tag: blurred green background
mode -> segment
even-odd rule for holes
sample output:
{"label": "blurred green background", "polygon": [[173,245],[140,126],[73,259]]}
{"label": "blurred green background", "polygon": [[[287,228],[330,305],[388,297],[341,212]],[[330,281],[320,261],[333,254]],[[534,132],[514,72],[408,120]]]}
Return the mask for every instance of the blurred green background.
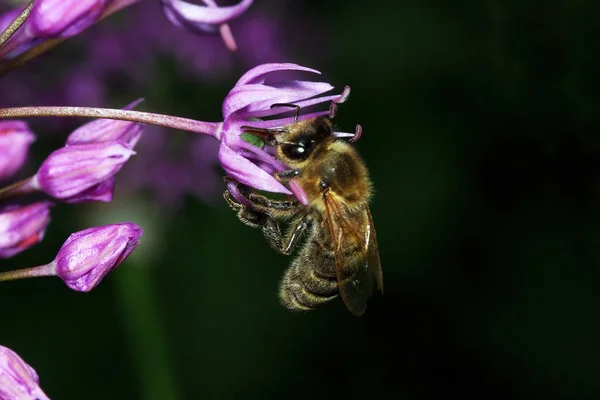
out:
{"label": "blurred green background", "polygon": [[[277,284],[291,259],[271,251],[259,231],[243,226],[220,199],[221,181],[212,196],[185,195],[177,206],[164,206],[150,189],[131,193],[119,187],[112,204],[57,205],[44,243],[1,264],[4,271],[49,262],[70,232],[109,222],[131,220],[146,229],[140,246],[125,263],[90,293],[73,293],[58,279],[47,278],[1,284],[0,343],[18,352],[39,373],[42,388],[53,399],[114,399],[393,398],[397,399],[494,398],[595,399],[600,395],[600,325],[596,314],[600,304],[600,97],[597,17],[600,3],[589,1],[302,1],[256,1],[252,11],[279,24],[283,60],[320,69],[324,81],[353,87],[349,101],[341,106],[335,123],[348,132],[359,122],[364,134],[356,144],[372,174],[376,192],[371,209],[377,229],[386,293],[374,296],[364,317],[354,318],[338,299],[310,313],[294,314],[278,305]],[[181,72],[181,60],[158,53],[141,81],[136,70],[127,69],[107,86],[108,96],[99,106],[120,107],[138,97],[146,97],[141,109],[218,122],[222,100],[241,74],[260,61],[260,46],[226,56],[229,68],[217,77],[207,78]],[[64,44],[18,72],[53,79],[83,57],[97,27]],[[38,136],[29,172],[82,121],[30,120]],[[17,81],[10,74],[0,80],[3,104],[11,104]],[[104,29],[126,25],[136,6],[102,23]],[[166,132],[176,151],[190,133]],[[36,104],[51,105],[36,98],[38,87],[22,83]],[[235,35],[243,17],[231,24]],[[224,47],[215,37],[214,48]]]}

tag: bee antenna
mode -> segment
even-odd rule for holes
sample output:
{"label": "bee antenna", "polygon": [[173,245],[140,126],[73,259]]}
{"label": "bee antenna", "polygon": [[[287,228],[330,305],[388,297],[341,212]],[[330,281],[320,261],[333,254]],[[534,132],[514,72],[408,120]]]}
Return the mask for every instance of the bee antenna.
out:
{"label": "bee antenna", "polygon": [[298,105],[297,105],[290,103],[276,103],[274,104],[273,104],[269,107],[272,109],[276,107],[286,107],[295,108],[295,111],[294,122],[297,122],[299,117],[301,107]]}

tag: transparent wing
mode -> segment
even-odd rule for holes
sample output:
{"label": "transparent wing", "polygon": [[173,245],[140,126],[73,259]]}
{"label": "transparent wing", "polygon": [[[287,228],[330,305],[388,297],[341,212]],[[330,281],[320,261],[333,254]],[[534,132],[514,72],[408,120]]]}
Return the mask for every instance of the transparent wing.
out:
{"label": "transparent wing", "polygon": [[347,308],[355,315],[360,316],[365,312],[368,300],[376,285],[382,290],[382,275],[376,238],[371,216],[368,206],[355,215],[348,213],[346,207],[338,202],[332,194],[325,194],[326,216],[329,229],[333,244],[335,266],[340,294]]}

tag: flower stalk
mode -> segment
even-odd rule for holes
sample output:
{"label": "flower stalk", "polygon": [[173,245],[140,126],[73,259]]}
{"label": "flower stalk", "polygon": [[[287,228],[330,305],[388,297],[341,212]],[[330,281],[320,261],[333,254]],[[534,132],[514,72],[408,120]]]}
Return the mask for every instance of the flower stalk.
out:
{"label": "flower stalk", "polygon": [[22,269],[4,272],[0,272],[0,282],[5,281],[9,281],[30,278],[47,276],[51,276],[55,275],[55,270],[54,266],[50,263],[50,264]]}
{"label": "flower stalk", "polygon": [[[70,37],[52,37],[46,39],[12,59],[4,60],[0,65],[0,77],[7,73],[13,69],[20,66],[46,52],[69,38]],[[37,0],[33,0],[28,5],[24,11],[9,26],[0,36],[2,38],[6,37],[3,42],[0,38],[0,60],[1,58],[12,50],[5,45],[8,40],[27,20],[35,3]],[[126,7],[127,7],[141,0],[112,0],[105,8],[95,22],[97,23]],[[24,17],[20,17],[24,13],[26,13]]]}
{"label": "flower stalk", "polygon": [[222,123],[218,122],[204,122],[186,118],[146,112],[130,110],[86,107],[61,107],[44,106],[42,107],[22,107],[6,108],[0,109],[0,119],[13,118],[36,117],[83,117],[108,119],[128,121],[148,124],[187,131],[198,133],[207,134],[219,138],[218,133]]}
{"label": "flower stalk", "polygon": [[33,183],[32,180],[33,177],[30,177],[14,183],[6,187],[0,189],[0,201],[2,201],[21,196],[35,192],[37,189]]}
{"label": "flower stalk", "polygon": [[17,17],[14,21],[10,23],[8,27],[0,34],[0,48],[2,48],[5,44],[15,33],[25,22],[30,14],[32,9],[35,4],[36,0],[31,0],[25,8]]}

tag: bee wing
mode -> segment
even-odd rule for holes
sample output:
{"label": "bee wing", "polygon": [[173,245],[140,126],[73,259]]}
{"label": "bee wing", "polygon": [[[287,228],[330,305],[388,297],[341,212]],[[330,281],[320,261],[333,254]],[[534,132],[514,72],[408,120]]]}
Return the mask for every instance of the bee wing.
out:
{"label": "bee wing", "polygon": [[365,312],[368,298],[371,296],[376,284],[382,291],[382,276],[376,239],[371,217],[368,207],[357,216],[349,215],[344,205],[337,201],[331,193],[324,195],[327,222],[332,240],[338,286],[341,296],[347,308],[355,315],[360,316]]}
{"label": "bee wing", "polygon": [[367,239],[366,237],[368,255],[367,256],[367,269],[375,276],[377,284],[379,290],[383,295],[383,276],[380,259],[377,239],[373,221],[371,213],[369,208],[365,207],[368,220],[368,226]]}

